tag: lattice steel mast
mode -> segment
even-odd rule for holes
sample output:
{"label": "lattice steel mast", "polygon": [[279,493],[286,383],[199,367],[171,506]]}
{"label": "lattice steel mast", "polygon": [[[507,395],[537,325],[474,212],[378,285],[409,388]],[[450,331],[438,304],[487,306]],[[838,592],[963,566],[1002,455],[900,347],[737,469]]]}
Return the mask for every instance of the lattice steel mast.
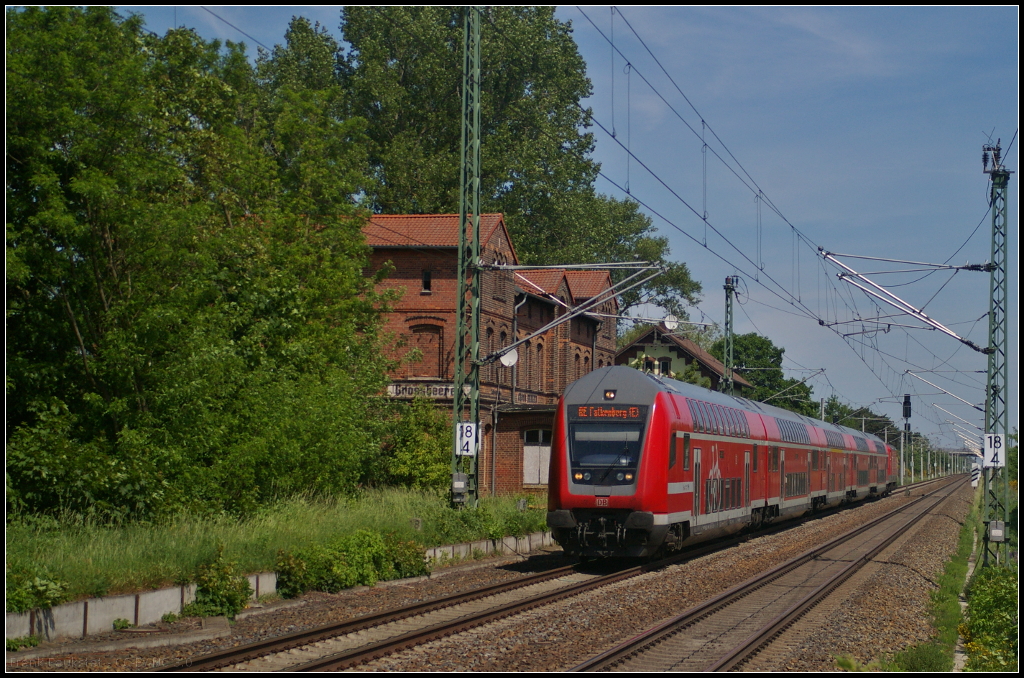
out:
{"label": "lattice steel mast", "polygon": [[[481,260],[479,224],[480,180],[480,25],[478,7],[466,7],[465,12],[460,198],[460,223],[458,262],[458,283],[453,421],[455,432],[452,462],[452,503],[475,505],[477,500],[477,452],[479,437],[479,337]],[[461,433],[460,423],[472,424],[472,441]]]}
{"label": "lattice steel mast", "polygon": [[737,278],[730,276],[725,279],[726,304],[725,311],[725,338],[724,371],[721,390],[728,395],[734,395],[734,343],[733,320],[733,295]]}
{"label": "lattice steel mast", "polygon": [[[993,349],[988,358],[985,422],[985,433],[1000,433],[1005,437],[1009,431],[1007,399],[1008,389],[1007,275],[1007,191],[1010,172],[1001,164],[1001,149],[998,140],[995,145],[986,144],[983,148],[983,171],[989,175],[992,183],[990,197],[992,216],[991,276],[990,280],[989,347]],[[986,524],[1001,520],[1004,526],[1009,522],[1008,507],[1008,469],[1005,465],[1002,469],[1002,492],[997,491],[999,469],[986,469]],[[984,563],[988,564],[990,553],[998,563],[1000,550],[998,542],[989,541],[990,531],[986,529]],[[1004,540],[1002,551],[1004,558],[1008,553],[1008,544]]]}

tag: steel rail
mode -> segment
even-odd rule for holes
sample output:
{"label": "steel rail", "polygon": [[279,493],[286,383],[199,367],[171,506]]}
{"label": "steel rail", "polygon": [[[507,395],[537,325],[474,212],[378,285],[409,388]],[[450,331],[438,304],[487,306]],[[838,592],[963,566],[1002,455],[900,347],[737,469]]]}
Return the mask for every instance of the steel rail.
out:
{"label": "steel rail", "polygon": [[[579,566],[571,565],[520,578],[514,581],[491,585],[479,589],[337,622],[211,653],[160,667],[157,671],[208,671],[249,661],[273,654],[283,652],[354,632],[507,592],[556,578],[577,570]],[[695,558],[741,543],[755,537],[775,533],[833,513],[833,511],[819,512],[804,519],[792,520],[765,527],[758,531],[716,541],[695,549],[689,549],[666,559],[622,570],[631,576]]]}
{"label": "steel rail", "polygon": [[686,611],[680,615],[664,622],[574,667],[570,671],[577,672],[602,670],[661,641],[683,629],[723,609],[832,549],[855,537],[859,534],[928,499],[933,495],[924,495],[865,524],[851,529],[827,543],[809,550],[724,592],[717,596]]}
{"label": "steel rail", "polygon": [[559,577],[574,571],[577,566],[571,565],[524,577],[513,581],[487,586],[473,591],[456,594],[399,608],[354,618],[276,637],[268,640],[241,646],[204,655],[198,658],[161,667],[159,671],[205,671],[244,662],[267,655],[292,649],[372,627],[506,592]]}
{"label": "steel rail", "polygon": [[[933,505],[909,521],[896,532],[872,549],[852,562],[846,567],[777,617],[760,630],[752,634],[720,659],[707,667],[704,671],[728,671],[745,662],[818,604],[886,548],[903,535],[905,530],[911,527],[929,515],[929,511],[948,499],[950,495],[937,497]],[[945,485],[940,490],[949,486]]]}

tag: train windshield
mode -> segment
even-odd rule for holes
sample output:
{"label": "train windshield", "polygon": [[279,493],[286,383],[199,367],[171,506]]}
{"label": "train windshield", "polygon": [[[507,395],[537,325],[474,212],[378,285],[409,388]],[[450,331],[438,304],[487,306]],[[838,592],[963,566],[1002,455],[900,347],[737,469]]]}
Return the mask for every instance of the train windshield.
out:
{"label": "train windshield", "polygon": [[576,481],[597,484],[609,484],[632,483],[638,466],[643,436],[643,423],[583,422],[570,424],[570,455],[572,469],[581,477]]}

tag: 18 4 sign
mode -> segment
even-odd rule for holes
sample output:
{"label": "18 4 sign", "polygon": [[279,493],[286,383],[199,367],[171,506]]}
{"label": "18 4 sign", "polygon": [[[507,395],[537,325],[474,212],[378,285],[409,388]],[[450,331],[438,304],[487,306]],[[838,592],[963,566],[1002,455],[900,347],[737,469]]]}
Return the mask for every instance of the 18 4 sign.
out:
{"label": "18 4 sign", "polygon": [[1005,466],[1005,455],[1004,438],[1003,434],[990,433],[985,435],[984,464],[984,468],[1001,468]]}
{"label": "18 4 sign", "polygon": [[478,423],[460,422],[457,426],[456,456],[471,457],[475,457],[478,449],[478,440],[477,436],[478,428]]}

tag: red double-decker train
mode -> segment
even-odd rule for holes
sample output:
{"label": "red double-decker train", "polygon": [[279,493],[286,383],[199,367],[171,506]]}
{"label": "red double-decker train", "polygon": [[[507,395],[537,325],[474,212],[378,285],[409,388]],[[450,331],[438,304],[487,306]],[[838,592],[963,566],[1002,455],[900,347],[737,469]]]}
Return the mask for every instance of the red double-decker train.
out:
{"label": "red double-decker train", "polygon": [[893,450],[876,436],[802,416],[773,406],[717,392],[621,366],[599,369],[570,384],[561,398],[554,426],[549,475],[548,525],[555,539],[569,555],[584,557],[644,557],[775,520],[791,518],[816,509],[887,493],[895,487],[896,465]]}

